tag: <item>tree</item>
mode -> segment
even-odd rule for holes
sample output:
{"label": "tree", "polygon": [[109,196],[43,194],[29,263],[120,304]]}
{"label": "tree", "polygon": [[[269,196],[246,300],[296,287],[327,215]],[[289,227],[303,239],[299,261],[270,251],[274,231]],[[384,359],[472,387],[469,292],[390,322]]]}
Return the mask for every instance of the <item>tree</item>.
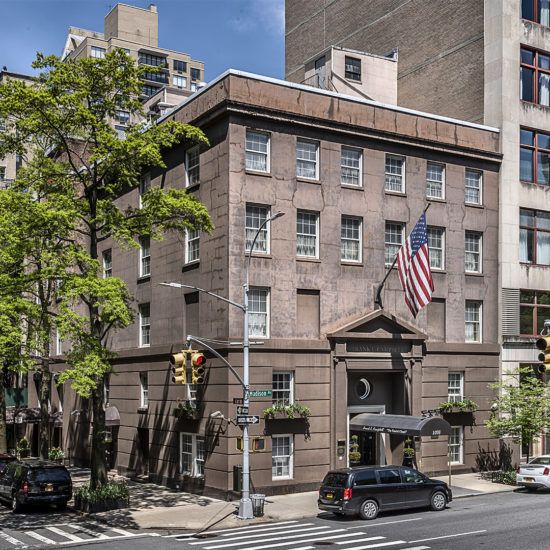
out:
{"label": "tree", "polygon": [[[56,57],[39,55],[33,66],[43,71],[36,84],[31,87],[11,80],[0,86],[0,117],[14,120],[14,129],[0,147],[0,154],[10,151],[28,156],[29,170],[38,177],[28,178],[26,192],[46,202],[55,200],[57,206],[63,205],[64,218],[74,223],[70,238],[73,266],[57,289],[56,324],[62,337],[72,347],[67,354],[67,369],[60,375],[60,384],[68,380],[79,395],[91,398],[93,417],[91,488],[107,482],[105,443],[104,378],[110,371],[114,354],[108,347],[109,338],[113,331],[128,326],[133,320],[131,298],[124,282],[114,277],[103,278],[98,252],[103,242],[114,242],[123,247],[137,247],[136,239],[141,235],[160,240],[169,230],[180,234],[192,228],[210,232],[212,225],[207,210],[196,198],[181,189],[153,187],[144,193],[139,207],[121,207],[116,200],[138,185],[145,171],[164,168],[163,152],[179,143],[209,145],[200,129],[171,120],[154,126],[140,121],[146,120],[139,100],[142,84],[141,75],[152,68],[139,67],[121,50],[114,50],[101,59],[91,58],[63,61]],[[122,139],[111,124],[119,111],[123,111],[136,123],[129,125]]]}
{"label": "tree", "polygon": [[513,377],[513,383],[502,381],[489,386],[499,391],[499,396],[496,400],[496,410],[486,422],[486,426],[495,437],[511,437],[515,443],[527,442],[530,449],[534,440],[541,436],[543,429],[550,427],[550,417],[548,413],[550,409],[550,384],[539,379],[530,368],[523,367],[514,373],[509,373],[509,377]]}

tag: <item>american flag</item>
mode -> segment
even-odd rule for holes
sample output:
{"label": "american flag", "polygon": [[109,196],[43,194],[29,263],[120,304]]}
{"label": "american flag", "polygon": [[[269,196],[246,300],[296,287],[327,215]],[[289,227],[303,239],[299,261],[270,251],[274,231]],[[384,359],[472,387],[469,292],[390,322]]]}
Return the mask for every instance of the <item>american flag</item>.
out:
{"label": "american flag", "polygon": [[430,266],[425,212],[423,213],[409,236],[399,251],[397,256],[398,272],[405,295],[405,301],[412,314],[416,318],[418,312],[430,302],[434,288]]}

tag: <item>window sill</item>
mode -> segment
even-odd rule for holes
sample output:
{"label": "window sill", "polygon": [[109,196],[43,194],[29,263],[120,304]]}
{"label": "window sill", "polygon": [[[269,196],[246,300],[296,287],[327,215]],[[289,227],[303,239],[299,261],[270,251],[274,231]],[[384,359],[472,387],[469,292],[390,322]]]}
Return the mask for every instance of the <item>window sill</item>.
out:
{"label": "window sill", "polygon": [[441,269],[431,268],[432,275],[433,274],[441,274],[445,275],[447,274],[447,270],[445,269]]}
{"label": "window sill", "polygon": [[465,339],[465,344],[467,344],[480,345],[484,343],[481,341],[466,341]]}
{"label": "window sill", "polygon": [[351,189],[355,190],[364,191],[364,187],[361,185],[355,185],[351,184],[341,183],[341,187],[347,189]]}
{"label": "window sill", "polygon": [[200,187],[200,183],[196,183],[192,185],[186,185],[185,187],[186,191],[191,192],[197,191]]}
{"label": "window sill", "polygon": [[302,262],[317,263],[321,263],[321,260],[318,258],[300,257],[296,257],[296,261]]}
{"label": "window sill", "polygon": [[140,414],[147,414],[148,412],[148,406],[143,406],[145,407],[140,407],[137,409],[137,413]]}
{"label": "window sill", "polygon": [[526,267],[531,267],[546,268],[550,267],[550,264],[539,264],[531,262],[521,262],[520,260],[520,265]]}
{"label": "window sill", "polygon": [[147,282],[149,282],[151,278],[151,275],[144,275],[146,276],[142,276],[138,277],[137,282],[139,284]]}
{"label": "window sill", "polygon": [[484,277],[484,273],[469,272],[465,272],[466,277],[467,276],[476,277]]}
{"label": "window sill", "polygon": [[272,177],[272,175],[270,171],[268,172],[258,171],[249,169],[245,169],[245,174],[253,175],[257,176],[266,177]]}
{"label": "window sill", "polygon": [[[271,254],[258,252],[255,252],[249,255],[253,258],[257,258],[272,259],[273,257]],[[248,251],[246,251],[246,255],[247,257],[249,256]]]}
{"label": "window sill", "polygon": [[196,261],[184,264],[182,267],[182,272],[186,272],[191,271],[198,268],[200,265],[200,260],[198,260]]}
{"label": "window sill", "polygon": [[142,344],[140,345],[139,346],[140,349],[145,349],[150,348],[150,344]]}
{"label": "window sill", "polygon": [[480,209],[485,209],[485,206],[482,204],[469,203],[465,202],[465,206]]}
{"label": "window sill", "polygon": [[407,195],[406,192],[401,192],[388,190],[384,190],[384,191],[386,195],[394,196],[405,197],[406,199]]}
{"label": "window sill", "polygon": [[362,261],[358,262],[350,261],[341,261],[341,265],[344,266],[359,267],[363,267],[364,265]]}
{"label": "window sill", "polygon": [[446,203],[447,202],[445,198],[427,197],[426,196],[426,200],[430,201],[431,202],[442,203]]}
{"label": "window sill", "polygon": [[321,181],[318,178],[314,179],[306,178],[297,176],[296,179],[297,182],[301,182],[306,183],[321,185]]}

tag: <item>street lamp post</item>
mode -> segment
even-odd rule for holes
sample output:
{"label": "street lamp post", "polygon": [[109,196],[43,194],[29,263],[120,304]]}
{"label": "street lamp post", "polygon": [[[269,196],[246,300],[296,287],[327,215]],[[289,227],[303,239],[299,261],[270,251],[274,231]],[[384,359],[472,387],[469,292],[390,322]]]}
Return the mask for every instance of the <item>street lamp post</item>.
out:
{"label": "street lamp post", "polygon": [[[161,285],[182,288],[191,288],[215,297],[237,307],[244,312],[243,330],[243,406],[246,411],[249,407],[250,400],[249,391],[250,387],[249,364],[249,350],[250,346],[249,329],[249,274],[252,254],[257,238],[264,227],[271,221],[283,216],[284,212],[279,211],[267,217],[257,229],[247,254],[247,260],[245,272],[245,282],[243,285],[243,304],[239,304],[209,291],[199,288],[195,286],[178,283],[160,283]],[[243,454],[242,477],[242,487],[241,498],[239,504],[238,519],[251,519],[254,517],[252,503],[250,497],[250,475],[249,452],[249,429],[248,424],[243,424]]]}

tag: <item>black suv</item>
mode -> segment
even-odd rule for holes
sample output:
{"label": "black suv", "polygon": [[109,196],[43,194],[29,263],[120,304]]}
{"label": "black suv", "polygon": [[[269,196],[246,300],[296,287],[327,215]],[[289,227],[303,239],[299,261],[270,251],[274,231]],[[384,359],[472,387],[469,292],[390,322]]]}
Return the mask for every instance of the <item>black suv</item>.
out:
{"label": "black suv", "polygon": [[436,511],[443,510],[452,499],[452,492],[446,483],[429,478],[412,468],[397,466],[375,466],[343,469],[330,471],[325,477],[319,491],[318,507],[322,510],[332,512],[337,515],[358,515],[363,519],[370,520],[376,518],[379,511],[392,510],[429,506]]}
{"label": "black suv", "polygon": [[14,456],[9,454],[0,453],[0,473],[8,463],[16,460],[18,459]]}
{"label": "black suv", "polygon": [[10,503],[13,512],[18,513],[25,505],[42,504],[52,504],[61,509],[65,508],[72,495],[72,481],[69,471],[63,466],[51,461],[36,459],[26,459],[18,461],[10,462],[0,474],[0,499]]}

